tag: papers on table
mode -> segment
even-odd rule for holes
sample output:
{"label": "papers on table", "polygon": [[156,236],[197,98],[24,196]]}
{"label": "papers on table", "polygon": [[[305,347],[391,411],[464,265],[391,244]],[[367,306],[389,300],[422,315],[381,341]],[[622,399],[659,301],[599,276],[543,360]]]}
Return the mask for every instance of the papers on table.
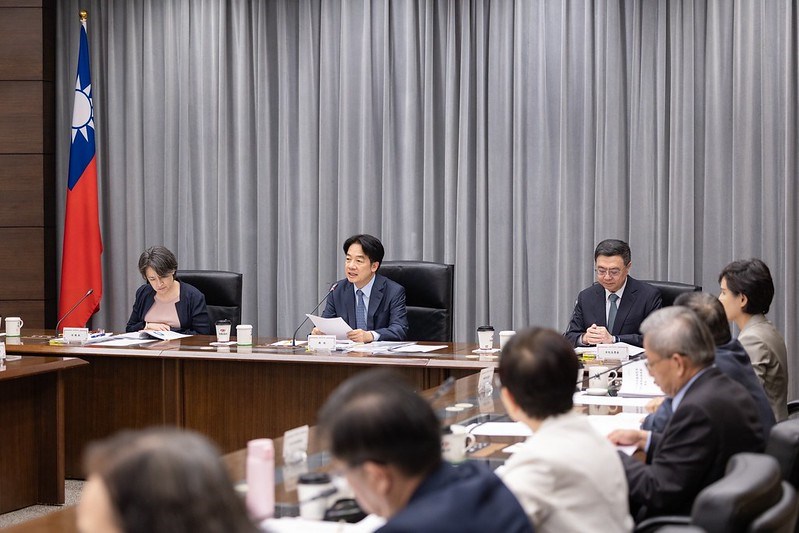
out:
{"label": "papers on table", "polygon": [[639,360],[625,367],[623,380],[618,395],[624,397],[640,397],[649,398],[659,396],[664,396],[663,392],[655,383],[654,379],[649,372],[645,364],[645,360]]}
{"label": "papers on table", "polygon": [[305,314],[312,322],[316,328],[329,335],[335,335],[337,340],[347,340],[347,333],[353,329],[340,317],[325,318],[309,314]]}
{"label": "papers on table", "polygon": [[371,513],[358,523],[351,524],[340,522],[328,522],[304,519],[296,517],[287,517],[276,519],[267,519],[260,524],[261,530],[270,533],[294,533],[298,532],[329,533],[335,533],[340,532],[345,533],[370,533],[382,527],[385,523],[385,519]]}
{"label": "papers on table", "polygon": [[[645,415],[638,413],[620,413],[612,416],[598,415],[588,415],[588,421],[597,432],[604,436],[606,436],[613,431],[617,429],[633,429],[638,430]],[[627,455],[631,455],[637,450],[636,446],[621,446],[619,445],[615,447]]]}
{"label": "papers on table", "polygon": [[579,392],[574,395],[573,400],[575,404],[582,405],[600,405],[611,406],[634,407],[645,407],[650,400],[648,397],[629,397],[625,398],[621,397],[601,396],[597,396],[589,395],[584,392]]}
{"label": "papers on table", "polygon": [[156,339],[148,338],[149,339],[131,338],[121,338],[120,339],[118,335],[116,338],[111,338],[111,339],[96,343],[101,346],[122,347],[135,346],[148,343],[156,342]]}
{"label": "papers on table", "polygon": [[174,340],[192,336],[171,331],[142,330],[137,332],[132,332],[109,336],[96,343],[103,346],[116,346],[118,347],[131,346],[153,342],[157,340]]}
{"label": "papers on table", "polygon": [[[645,415],[637,413],[620,413],[612,416],[602,415],[588,415],[587,418],[592,427],[602,436],[606,436],[615,429],[640,429],[640,423]],[[532,436],[532,432],[527,426],[520,422],[487,422],[465,426],[470,434],[484,436],[502,436],[525,437]],[[631,456],[636,450],[636,446],[616,446],[619,450]],[[502,451],[512,453],[518,450],[515,446],[510,446]]]}
{"label": "papers on table", "polygon": [[[367,344],[355,344],[344,349],[349,352],[349,351],[362,353],[381,354],[395,351],[412,343],[401,341],[375,341]],[[339,349],[339,343],[337,343],[337,349]]]}
{"label": "papers on table", "polygon": [[[270,346],[277,347],[290,347],[294,345],[291,339],[282,340],[271,343]],[[296,346],[302,346],[307,344],[307,340],[296,340]]]}
{"label": "papers on table", "polygon": [[401,353],[427,353],[442,349],[447,348],[447,345],[428,345],[409,344],[402,346],[398,347],[391,350],[392,352]]}

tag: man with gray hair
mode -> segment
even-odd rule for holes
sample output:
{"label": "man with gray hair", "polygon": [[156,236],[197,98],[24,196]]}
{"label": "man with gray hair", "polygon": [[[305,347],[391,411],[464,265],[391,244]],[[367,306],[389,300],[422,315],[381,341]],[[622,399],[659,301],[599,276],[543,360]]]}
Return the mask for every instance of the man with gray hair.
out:
{"label": "man with gray hair", "polygon": [[723,374],[714,365],[714,342],[709,329],[695,313],[686,307],[674,306],[654,312],[641,325],[647,366],[655,381],[671,400],[673,415],[662,433],[639,430],[616,430],[608,436],[613,443],[624,445],[636,445],[647,453],[646,463],[622,454],[629,487],[631,512],[637,521],[653,516],[668,514],[688,515],[698,492],[723,476],[729,457],[740,452],[760,452],[765,447],[754,401],[743,387]]}

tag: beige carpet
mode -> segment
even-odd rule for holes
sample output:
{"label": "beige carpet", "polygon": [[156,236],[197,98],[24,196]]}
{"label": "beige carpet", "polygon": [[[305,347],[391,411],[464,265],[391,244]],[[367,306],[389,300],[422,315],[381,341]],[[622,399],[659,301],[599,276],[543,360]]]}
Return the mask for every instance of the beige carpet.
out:
{"label": "beige carpet", "polygon": [[[35,505],[15,511],[0,515],[0,528],[6,527],[39,517],[62,508],[64,506],[50,505]],[[73,505],[78,502],[84,481],[74,480],[66,480],[65,485],[65,505]]]}

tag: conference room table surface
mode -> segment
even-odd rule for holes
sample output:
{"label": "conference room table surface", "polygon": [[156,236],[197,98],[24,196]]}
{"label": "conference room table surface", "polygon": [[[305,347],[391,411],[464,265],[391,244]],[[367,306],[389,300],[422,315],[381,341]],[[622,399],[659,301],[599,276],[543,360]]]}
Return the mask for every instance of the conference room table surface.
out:
{"label": "conference room table surface", "polygon": [[[432,401],[432,405],[440,419],[443,427],[450,424],[507,420],[506,412],[499,396],[500,387],[495,376],[493,391],[489,394],[478,394],[478,373],[457,380],[449,391]],[[276,514],[284,516],[296,516],[298,512],[296,485],[296,476],[305,471],[329,471],[331,458],[315,428],[311,426],[307,461],[298,467],[286,468],[282,456],[282,437],[274,439],[276,455]],[[75,526],[76,514],[75,506],[64,509],[8,529],[8,533],[36,533],[58,531],[69,533],[77,531]],[[510,455],[503,451],[512,444],[523,441],[526,437],[510,436],[476,436],[477,442],[486,445],[467,456],[471,460],[484,461],[495,467],[503,463]],[[245,477],[246,448],[222,456],[232,482],[237,485],[243,482]],[[586,414],[600,412],[606,415],[614,415],[625,410],[622,406],[605,406],[599,411],[588,405],[578,405],[573,409]],[[432,399],[436,393],[437,387],[421,392],[424,397]],[[466,408],[452,408],[456,405],[471,404]]]}
{"label": "conference room table surface", "polygon": [[80,359],[56,357],[26,357],[16,360],[0,361],[0,449],[0,514],[38,503],[59,504],[64,502],[64,374],[87,364]]}
{"label": "conference room table surface", "polygon": [[24,331],[25,335],[7,346],[8,352],[21,355],[72,356],[86,361],[90,364],[65,375],[65,461],[67,478],[82,478],[81,457],[86,444],[126,428],[141,428],[156,425],[172,425],[193,429],[209,437],[226,453],[240,449],[252,438],[281,436],[286,430],[316,421],[316,413],[332,390],[345,379],[368,368],[380,367],[389,368],[406,377],[418,391],[436,386],[451,376],[462,377],[497,364],[497,354],[474,354],[477,345],[468,343],[419,343],[445,346],[431,353],[403,354],[340,353],[326,354],[308,353],[304,347],[271,347],[277,339],[256,338],[253,346],[211,346],[216,337],[198,335],[172,341],[157,341],[137,346],[71,345],[51,345],[52,331]]}

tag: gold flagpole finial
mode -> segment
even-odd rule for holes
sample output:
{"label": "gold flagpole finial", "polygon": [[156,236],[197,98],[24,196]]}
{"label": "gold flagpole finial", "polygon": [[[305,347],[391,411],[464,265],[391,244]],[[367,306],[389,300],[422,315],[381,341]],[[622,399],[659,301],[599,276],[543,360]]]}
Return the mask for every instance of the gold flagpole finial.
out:
{"label": "gold flagpole finial", "polygon": [[87,21],[88,16],[88,12],[85,10],[81,10],[79,14],[80,18],[80,21],[83,22]]}

